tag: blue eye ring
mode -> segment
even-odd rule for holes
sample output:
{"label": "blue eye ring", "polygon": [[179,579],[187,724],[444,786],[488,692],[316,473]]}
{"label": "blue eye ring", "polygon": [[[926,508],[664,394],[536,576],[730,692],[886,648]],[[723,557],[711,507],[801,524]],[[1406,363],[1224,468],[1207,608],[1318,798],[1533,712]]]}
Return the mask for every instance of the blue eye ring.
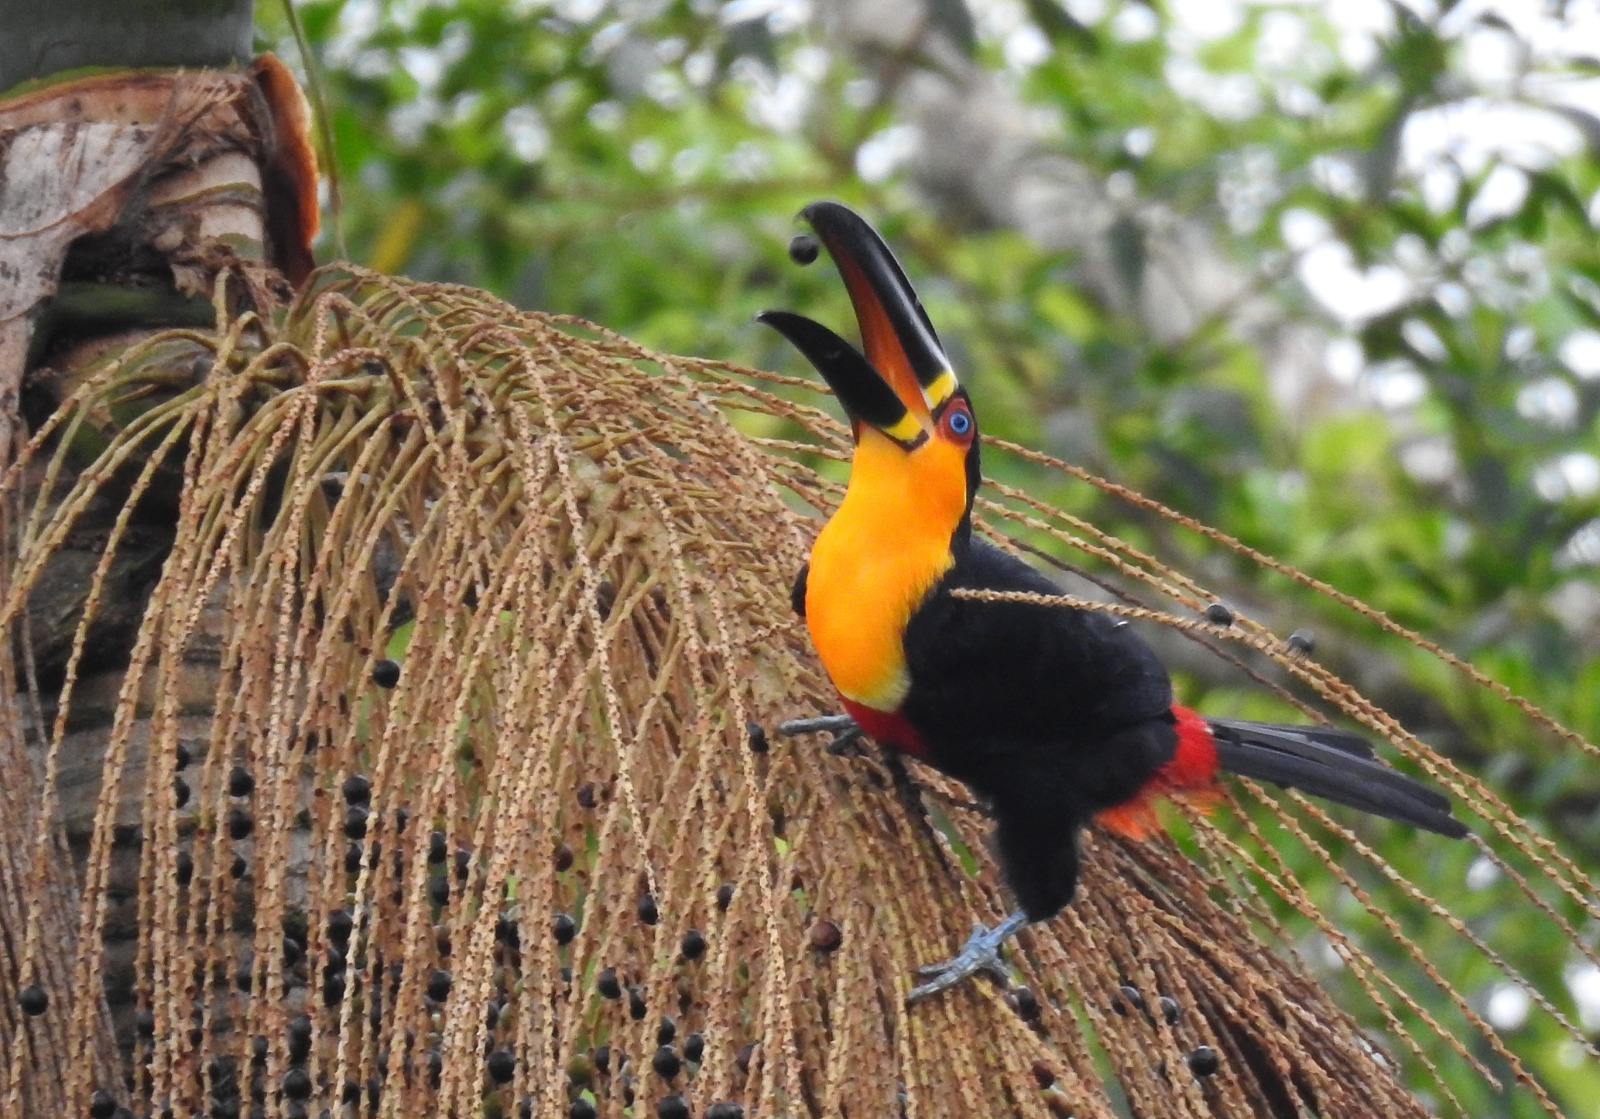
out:
{"label": "blue eye ring", "polygon": [[970,414],[960,407],[951,410],[946,421],[950,431],[957,436],[965,436],[972,430],[972,420]]}

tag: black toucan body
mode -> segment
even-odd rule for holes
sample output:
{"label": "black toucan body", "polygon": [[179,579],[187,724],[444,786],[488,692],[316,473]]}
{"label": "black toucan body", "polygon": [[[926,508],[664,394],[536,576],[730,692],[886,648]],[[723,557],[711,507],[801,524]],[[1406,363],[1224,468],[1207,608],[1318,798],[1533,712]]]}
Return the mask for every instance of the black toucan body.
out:
{"label": "black toucan body", "polygon": [[887,246],[864,220],[841,204],[822,201],[802,211],[841,271],[860,325],[865,354],[810,318],[774,310],[759,316],[795,344],[827,380],[850,418],[856,444],[846,496],[819,536],[794,588],[794,601],[852,720],[874,738],[964,781],[992,805],[1001,867],[1022,911],[980,936],[912,997],[934,992],[981,968],[996,969],[994,950],[1027,921],[1047,919],[1071,900],[1078,875],[1078,832],[1091,821],[1123,835],[1144,836],[1156,823],[1151,805],[1162,796],[1214,797],[1219,772],[1239,773],[1452,837],[1467,834],[1443,795],[1377,761],[1365,738],[1337,728],[1207,719],[1176,703],[1166,670],[1132,627],[1108,614],[1036,602],[980,600],[954,595],[958,587],[1059,596],[1059,587],[1020,559],[973,537],[970,512],[980,477],[977,425],[966,390],[960,385],[914,292]]}

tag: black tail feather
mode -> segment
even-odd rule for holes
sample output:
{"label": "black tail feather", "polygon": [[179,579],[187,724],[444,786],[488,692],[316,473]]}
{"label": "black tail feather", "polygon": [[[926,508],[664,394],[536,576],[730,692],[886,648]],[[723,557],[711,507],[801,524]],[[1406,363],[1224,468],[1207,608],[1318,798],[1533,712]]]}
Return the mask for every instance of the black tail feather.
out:
{"label": "black tail feather", "polygon": [[1438,791],[1381,763],[1364,737],[1336,728],[1208,719],[1215,738],[1219,767],[1224,771],[1296,789],[1313,796],[1450,837],[1465,837],[1470,829],[1450,815],[1450,800]]}

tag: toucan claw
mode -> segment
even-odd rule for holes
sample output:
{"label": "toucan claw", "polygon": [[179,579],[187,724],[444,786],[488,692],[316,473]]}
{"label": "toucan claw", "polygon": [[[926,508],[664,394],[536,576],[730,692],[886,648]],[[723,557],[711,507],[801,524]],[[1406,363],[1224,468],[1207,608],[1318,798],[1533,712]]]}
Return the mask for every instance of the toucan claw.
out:
{"label": "toucan claw", "polygon": [[791,737],[809,733],[831,733],[835,735],[825,748],[830,755],[841,756],[859,754],[856,745],[864,736],[864,731],[850,715],[831,715],[804,719],[789,720],[778,725],[778,734]]}
{"label": "toucan claw", "polygon": [[908,1007],[933,995],[948,989],[981,972],[989,974],[1004,987],[1010,988],[1012,977],[1002,953],[1003,943],[1029,923],[1025,913],[1018,911],[991,928],[976,924],[971,935],[957,955],[946,961],[916,968],[917,975],[929,981],[915,987],[906,995],[905,1002]]}
{"label": "toucan claw", "polygon": [[828,753],[833,756],[859,756],[861,752],[858,745],[865,733],[858,725],[839,734],[829,742],[825,748]]}

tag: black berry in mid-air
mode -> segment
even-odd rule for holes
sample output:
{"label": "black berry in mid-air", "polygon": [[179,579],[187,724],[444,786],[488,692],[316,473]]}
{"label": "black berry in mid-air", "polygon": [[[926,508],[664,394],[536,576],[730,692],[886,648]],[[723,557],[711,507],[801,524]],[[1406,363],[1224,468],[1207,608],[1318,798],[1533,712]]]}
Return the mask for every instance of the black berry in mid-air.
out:
{"label": "black berry in mid-air", "polygon": [[806,233],[796,233],[788,243],[788,255],[793,262],[802,266],[806,266],[814,262],[819,254],[820,246],[816,237]]}

